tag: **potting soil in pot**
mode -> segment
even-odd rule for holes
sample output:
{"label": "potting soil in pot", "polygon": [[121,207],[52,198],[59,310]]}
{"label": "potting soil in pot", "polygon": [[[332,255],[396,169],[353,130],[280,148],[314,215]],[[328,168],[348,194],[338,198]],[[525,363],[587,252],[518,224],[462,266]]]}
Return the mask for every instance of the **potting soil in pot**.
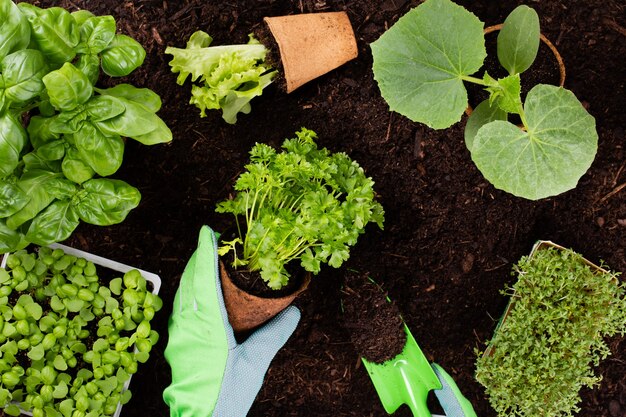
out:
{"label": "potting soil in pot", "polygon": [[365,274],[347,272],[342,292],[343,325],[350,333],[351,340],[359,354],[368,361],[376,363],[382,363],[393,358],[401,353],[406,343],[406,336],[399,310],[395,303],[387,299],[387,294]]}

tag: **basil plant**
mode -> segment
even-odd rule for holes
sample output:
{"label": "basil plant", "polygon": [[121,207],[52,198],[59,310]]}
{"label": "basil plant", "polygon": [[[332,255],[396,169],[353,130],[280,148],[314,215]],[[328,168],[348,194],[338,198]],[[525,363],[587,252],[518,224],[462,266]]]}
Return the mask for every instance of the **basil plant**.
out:
{"label": "basil plant", "polygon": [[[520,74],[529,68],[536,58],[540,42],[539,18],[532,8],[520,5],[506,19],[497,39],[497,58],[510,75],[496,80],[485,72],[482,76],[474,76],[480,69],[486,56],[483,23],[473,14],[449,0],[427,0],[401,18],[371,46],[373,57],[373,71],[383,97],[392,109],[414,121],[423,123],[434,129],[445,129],[460,120],[469,103],[464,82],[481,85],[488,91],[489,98],[476,106],[466,123],[465,142],[478,169],[495,187],[523,198],[535,200],[559,194],[576,187],[578,181],[590,166],[596,154],[598,138],[595,122],[572,92],[561,87],[541,84],[534,85],[522,101]],[[521,127],[508,120],[510,114],[519,116]]]}
{"label": "basil plant", "polygon": [[171,131],[156,114],[162,104],[159,96],[151,90],[122,83],[110,88],[96,88],[101,70],[110,77],[126,76],[143,63],[145,52],[141,45],[130,37],[116,33],[116,22],[112,16],[96,16],[84,10],[71,13],[59,7],[44,9],[25,3],[15,4],[10,0],[0,0],[0,95],[0,254],[23,248],[30,243],[45,245],[68,238],[81,220],[95,225],[109,225],[121,222],[140,201],[140,191],[123,181],[105,178],[115,173],[122,163],[126,137],[148,145],[167,142],[172,139]]}

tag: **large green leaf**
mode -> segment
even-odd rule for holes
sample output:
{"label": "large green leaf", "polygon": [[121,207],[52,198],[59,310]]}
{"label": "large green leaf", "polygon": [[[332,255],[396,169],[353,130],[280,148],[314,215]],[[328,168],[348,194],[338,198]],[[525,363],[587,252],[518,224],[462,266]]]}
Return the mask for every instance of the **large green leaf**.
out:
{"label": "large green leaf", "polygon": [[382,95],[392,109],[414,121],[421,122],[437,129],[446,128],[459,121],[467,105],[467,94],[461,77],[472,75],[479,70],[486,55],[484,43],[483,24],[476,16],[449,0],[428,0],[406,14],[376,41],[371,46],[374,60],[373,65],[374,76],[379,86]]}
{"label": "large green leaf", "polygon": [[65,63],[60,69],[49,73],[43,77],[43,81],[47,89],[51,104],[57,109],[67,111],[75,109],[78,105],[83,104],[89,100],[93,94],[93,87],[86,75],[70,63]]}
{"label": "large green leaf", "polygon": [[31,49],[25,49],[12,53],[4,58],[0,67],[0,88],[4,88],[6,97],[14,103],[23,104],[39,95],[44,88],[42,77],[47,73],[48,69],[43,56],[39,51]]}
{"label": "large green leaf", "polygon": [[30,27],[25,17],[11,0],[0,0],[0,20],[2,23],[0,26],[0,59],[4,58],[5,56],[14,51],[26,48],[30,42]]}
{"label": "large green leaf", "polygon": [[0,179],[13,173],[19,162],[19,158],[21,153],[28,141],[28,137],[26,131],[14,117],[8,113],[0,115]]}
{"label": "large green leaf", "polygon": [[507,114],[496,104],[491,105],[487,99],[478,105],[473,111],[467,120],[464,135],[465,142],[467,149],[471,151],[474,139],[479,129],[486,124],[496,120],[507,120]]}
{"label": "large green leaf", "polygon": [[122,34],[117,34],[109,45],[101,52],[102,68],[107,75],[114,76],[125,76],[129,74],[141,65],[145,58],[146,53],[143,47],[137,41],[130,37]]}
{"label": "large green leaf", "polygon": [[500,62],[503,67],[508,70],[510,74],[518,74],[529,68],[535,60],[538,50],[540,42],[540,27],[539,18],[536,12],[531,8],[522,4],[512,11],[506,19],[500,32],[497,39],[497,55]]}
{"label": "large green leaf", "polygon": [[73,135],[75,145],[82,160],[86,162],[95,172],[102,176],[109,176],[116,172],[122,164],[124,151],[124,142],[119,135],[106,136],[93,126],[95,125],[86,122],[82,126],[80,130]]}
{"label": "large green leaf", "polygon": [[44,55],[49,62],[57,67],[66,62],[70,62],[76,55],[75,49],[80,39],[80,34],[73,18],[67,10],[59,7],[53,7],[42,9],[27,3],[20,3],[18,6],[30,23],[32,38],[37,47]]}
{"label": "large green leaf", "polygon": [[107,47],[115,37],[116,27],[115,19],[112,16],[108,15],[106,16],[95,16],[87,19],[80,27],[80,33],[81,41],[85,44],[88,54],[94,55],[99,53]]}
{"label": "large green leaf", "polygon": [[119,84],[111,88],[103,89],[96,88],[96,92],[102,95],[106,95],[120,98],[124,98],[137,104],[141,105],[151,112],[156,113],[161,107],[162,102],[158,94],[147,88],[138,88],[129,84]]}
{"label": "large green leaf", "polygon": [[596,154],[598,137],[595,127],[595,119],[589,115],[571,91],[558,87],[539,84],[528,93],[524,108],[527,125],[527,133],[509,122],[495,121],[487,124],[478,130],[471,149],[472,158],[481,172],[495,187],[524,198],[535,200],[562,193],[575,187],[579,179],[589,168]]}
{"label": "large green leaf", "polygon": [[26,205],[30,198],[16,185],[10,182],[0,180],[0,218],[8,217],[18,211]]}
{"label": "large green leaf", "polygon": [[83,183],[83,189],[88,192],[76,206],[76,210],[83,221],[93,224],[102,226],[120,223],[126,218],[127,214],[139,204],[141,196],[137,189],[120,180],[100,179],[93,179]]}
{"label": "large green leaf", "polygon": [[15,229],[38,214],[42,210],[48,206],[54,199],[48,191],[47,187],[50,181],[56,178],[62,178],[63,174],[44,170],[34,169],[26,172],[17,183],[24,193],[30,197],[30,200],[21,210],[7,218],[6,223],[9,228]]}
{"label": "large green leaf", "polygon": [[67,239],[79,224],[79,218],[69,200],[64,201],[55,201],[41,213],[35,217],[28,230],[26,238],[32,242],[41,245],[46,245]]}
{"label": "large green leaf", "polygon": [[63,174],[69,179],[74,182],[80,184],[90,179],[94,176],[95,172],[80,156],[79,152],[75,147],[70,147],[67,151],[61,165]]}

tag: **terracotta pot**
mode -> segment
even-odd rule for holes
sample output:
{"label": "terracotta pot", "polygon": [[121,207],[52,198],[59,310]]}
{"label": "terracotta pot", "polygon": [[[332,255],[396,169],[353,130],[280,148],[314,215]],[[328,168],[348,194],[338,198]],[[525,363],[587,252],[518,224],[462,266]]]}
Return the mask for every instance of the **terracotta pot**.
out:
{"label": "terracotta pot", "polygon": [[241,333],[252,329],[266,322],[288,306],[298,295],[308,287],[311,275],[307,272],[301,286],[293,294],[278,298],[265,298],[252,295],[236,286],[232,281],[222,261],[220,261],[220,272],[224,300],[230,323],[235,333]]}
{"label": "terracotta pot", "polygon": [[357,57],[358,53],[355,36],[349,18],[345,12],[326,12],[273,17],[265,17],[264,20],[278,45],[281,58],[286,85],[287,93],[291,92],[300,86],[332,70]]}
{"label": "terracotta pot", "polygon": [[[559,86],[562,87],[564,86],[566,74],[565,66],[562,58],[560,54],[554,45],[542,34],[540,34],[540,40],[550,49],[554,56],[558,64],[560,77],[559,82]],[[491,26],[484,29],[484,35],[501,30],[504,24],[499,24],[497,25]],[[473,110],[472,106],[468,104],[468,107],[465,111],[466,115],[470,116]]]}

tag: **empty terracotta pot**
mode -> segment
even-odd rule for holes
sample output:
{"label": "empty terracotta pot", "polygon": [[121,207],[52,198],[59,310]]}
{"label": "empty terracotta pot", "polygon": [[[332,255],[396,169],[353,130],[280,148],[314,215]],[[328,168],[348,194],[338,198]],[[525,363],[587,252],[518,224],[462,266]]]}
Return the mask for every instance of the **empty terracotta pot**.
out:
{"label": "empty terracotta pot", "polygon": [[358,53],[354,32],[346,12],[327,12],[271,17],[265,17],[264,20],[278,45],[288,94],[300,86],[332,70],[357,57]]}
{"label": "empty terracotta pot", "polygon": [[223,263],[220,260],[220,273],[224,300],[230,323],[235,333],[240,333],[253,329],[269,320],[285,308],[303,291],[307,288],[310,281],[310,273],[307,272],[301,286],[293,294],[278,298],[265,298],[252,295],[236,286],[232,281]]}

